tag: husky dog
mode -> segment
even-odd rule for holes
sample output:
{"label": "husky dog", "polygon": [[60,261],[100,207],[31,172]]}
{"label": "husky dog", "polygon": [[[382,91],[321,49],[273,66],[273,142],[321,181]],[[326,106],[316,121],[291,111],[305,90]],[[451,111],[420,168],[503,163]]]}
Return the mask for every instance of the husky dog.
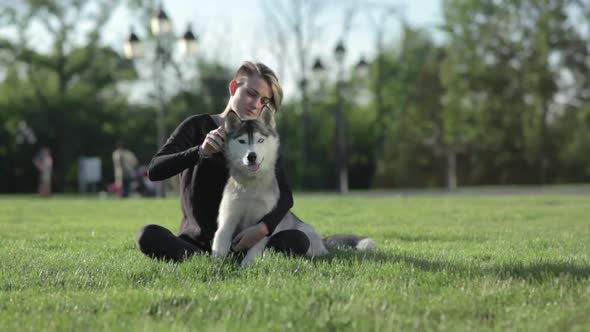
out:
{"label": "husky dog", "polygon": [[[229,178],[225,186],[218,214],[218,228],[214,236],[212,247],[213,256],[222,257],[229,253],[233,237],[241,231],[248,227],[256,224],[260,219],[274,208],[279,198],[279,189],[275,173],[275,164],[278,157],[279,139],[275,126],[274,112],[269,107],[264,107],[257,120],[241,120],[235,112],[229,112],[225,119],[224,128],[226,132],[225,155],[229,170]],[[261,240],[248,250],[241,263],[242,267],[250,264],[258,254],[263,251],[272,235],[285,230],[299,230],[306,234],[310,241],[310,245],[306,256],[319,256],[328,253],[326,246],[331,247],[343,246],[356,248],[361,250],[373,248],[374,244],[373,240],[356,236],[342,235],[333,236],[323,240],[313,227],[297,218],[290,210],[276,227],[273,233]]]}

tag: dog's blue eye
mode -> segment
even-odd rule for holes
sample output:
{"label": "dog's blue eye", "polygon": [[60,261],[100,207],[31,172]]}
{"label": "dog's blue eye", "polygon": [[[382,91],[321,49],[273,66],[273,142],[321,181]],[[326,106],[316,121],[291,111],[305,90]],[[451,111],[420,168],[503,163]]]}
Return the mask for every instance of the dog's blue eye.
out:
{"label": "dog's blue eye", "polygon": [[258,141],[258,143],[263,143],[264,142],[264,138],[260,138]]}
{"label": "dog's blue eye", "polygon": [[246,143],[245,140],[241,139],[237,141],[241,144],[245,144]]}

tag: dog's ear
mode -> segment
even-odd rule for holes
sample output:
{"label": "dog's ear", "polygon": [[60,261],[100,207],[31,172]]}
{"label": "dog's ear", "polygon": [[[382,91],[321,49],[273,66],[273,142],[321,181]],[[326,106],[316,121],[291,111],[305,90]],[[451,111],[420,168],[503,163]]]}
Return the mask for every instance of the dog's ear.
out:
{"label": "dog's ear", "polygon": [[264,105],[259,116],[259,118],[265,126],[275,129],[276,125],[274,116],[274,112],[268,105]]}
{"label": "dog's ear", "polygon": [[238,128],[241,124],[242,120],[239,117],[234,111],[229,111],[224,120],[224,128],[227,133],[229,133],[233,131]]}

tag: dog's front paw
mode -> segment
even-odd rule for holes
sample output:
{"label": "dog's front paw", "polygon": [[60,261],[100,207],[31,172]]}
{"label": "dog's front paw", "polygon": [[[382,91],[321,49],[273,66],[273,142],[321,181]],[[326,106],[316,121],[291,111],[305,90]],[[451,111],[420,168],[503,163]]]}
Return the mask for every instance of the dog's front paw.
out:
{"label": "dog's front paw", "polygon": [[212,249],[212,256],[215,258],[219,259],[223,258],[227,256],[229,252],[229,250],[224,250],[220,248],[218,249]]}
{"label": "dog's front paw", "polygon": [[240,266],[243,268],[244,268],[250,265],[254,262],[254,258],[252,257],[247,257],[247,256],[240,262]]}
{"label": "dog's front paw", "polygon": [[216,241],[215,238],[212,245],[212,254],[214,257],[218,257],[218,258],[227,256],[229,253],[231,243],[223,243],[226,241],[218,240]]}

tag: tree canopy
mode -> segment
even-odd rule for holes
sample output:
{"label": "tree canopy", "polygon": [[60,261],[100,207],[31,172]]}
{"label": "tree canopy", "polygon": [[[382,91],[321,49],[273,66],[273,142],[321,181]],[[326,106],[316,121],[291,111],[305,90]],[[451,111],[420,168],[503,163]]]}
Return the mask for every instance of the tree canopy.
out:
{"label": "tree canopy", "polygon": [[[383,40],[369,66],[368,79],[357,74],[351,66],[342,85],[350,187],[358,189],[506,184],[542,184],[589,181],[590,172],[590,3],[574,0],[444,0],[443,5],[443,22],[436,32],[444,38],[435,40],[432,30],[408,25],[402,20],[400,34],[391,40]],[[111,153],[117,141],[122,140],[139,155],[141,163],[146,164],[157,149],[155,117],[158,105],[149,95],[145,103],[137,104],[129,101],[127,85],[142,80],[141,65],[123,57],[122,52],[101,42],[101,31],[119,2],[112,0],[94,2],[76,1],[30,0],[1,5],[0,24],[17,32],[10,38],[0,36],[0,124],[0,192],[31,192],[35,189],[36,173],[31,161],[36,150],[43,145],[49,146],[54,154],[56,191],[74,191],[77,187],[77,159],[83,156],[99,156],[103,162],[104,185],[112,180]],[[337,103],[336,82],[329,80],[317,82],[303,74],[296,78],[307,77],[305,92],[288,98],[277,118],[284,157],[291,182],[296,189],[327,190],[336,188],[334,127]],[[195,113],[219,113],[227,102],[227,85],[235,68],[203,58],[191,64],[189,70],[175,66],[176,73],[184,74],[182,84],[172,85],[164,100],[166,128],[169,133],[183,118]],[[301,42],[285,28],[276,36],[284,49],[296,49]],[[42,27],[49,37],[47,47],[39,48],[30,31],[32,24]],[[128,5],[142,16],[148,16],[153,4],[129,0]],[[24,139],[27,127],[33,132],[36,140]],[[307,125],[304,135],[300,129],[303,123]]]}

